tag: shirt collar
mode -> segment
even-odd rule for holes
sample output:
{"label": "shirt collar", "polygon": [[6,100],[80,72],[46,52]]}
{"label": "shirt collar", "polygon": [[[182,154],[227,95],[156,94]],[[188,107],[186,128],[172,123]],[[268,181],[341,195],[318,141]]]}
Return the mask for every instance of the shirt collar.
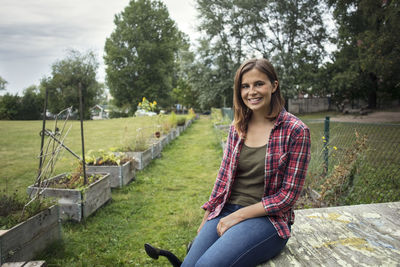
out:
{"label": "shirt collar", "polygon": [[286,111],[285,108],[282,108],[282,109],[278,116],[276,120],[275,119],[274,127],[276,127],[280,124],[284,122],[286,116],[284,115],[286,115]]}

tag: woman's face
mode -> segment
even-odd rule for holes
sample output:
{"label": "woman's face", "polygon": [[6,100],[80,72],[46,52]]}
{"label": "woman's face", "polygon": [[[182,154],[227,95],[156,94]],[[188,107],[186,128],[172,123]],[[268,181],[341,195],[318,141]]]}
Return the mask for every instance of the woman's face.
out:
{"label": "woman's face", "polygon": [[271,97],[272,93],[276,91],[278,84],[278,80],[271,84],[269,77],[265,74],[254,68],[247,72],[242,75],[241,94],[242,99],[245,105],[254,112],[259,112],[262,114],[268,114],[270,107]]}

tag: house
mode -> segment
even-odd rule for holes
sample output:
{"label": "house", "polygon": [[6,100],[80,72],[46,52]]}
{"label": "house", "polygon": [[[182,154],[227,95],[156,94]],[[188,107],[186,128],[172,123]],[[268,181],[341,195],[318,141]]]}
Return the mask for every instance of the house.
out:
{"label": "house", "polygon": [[91,118],[94,120],[104,119],[108,119],[109,118],[109,114],[107,110],[106,111],[106,106],[104,106],[96,104],[95,106],[90,109],[91,114]]}

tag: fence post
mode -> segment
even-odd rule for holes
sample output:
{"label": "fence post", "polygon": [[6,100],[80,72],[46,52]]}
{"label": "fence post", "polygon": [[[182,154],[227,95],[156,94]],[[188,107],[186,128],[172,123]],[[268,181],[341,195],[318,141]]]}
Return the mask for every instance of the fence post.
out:
{"label": "fence post", "polygon": [[330,117],[328,116],[326,116],[324,126],[324,141],[323,139],[324,144],[323,148],[324,154],[324,173],[325,175],[328,173],[329,155],[329,151],[328,147],[329,141],[329,135],[330,121]]}

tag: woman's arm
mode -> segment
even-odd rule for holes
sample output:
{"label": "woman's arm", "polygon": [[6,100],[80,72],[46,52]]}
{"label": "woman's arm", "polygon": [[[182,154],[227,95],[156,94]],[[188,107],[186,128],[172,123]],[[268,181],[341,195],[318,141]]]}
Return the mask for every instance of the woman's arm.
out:
{"label": "woman's arm", "polygon": [[220,220],[218,225],[217,226],[217,232],[219,236],[221,236],[231,227],[243,221],[248,219],[258,217],[265,216],[267,215],[263,205],[260,201],[259,203],[254,204],[240,209],[233,213],[225,217]]}

